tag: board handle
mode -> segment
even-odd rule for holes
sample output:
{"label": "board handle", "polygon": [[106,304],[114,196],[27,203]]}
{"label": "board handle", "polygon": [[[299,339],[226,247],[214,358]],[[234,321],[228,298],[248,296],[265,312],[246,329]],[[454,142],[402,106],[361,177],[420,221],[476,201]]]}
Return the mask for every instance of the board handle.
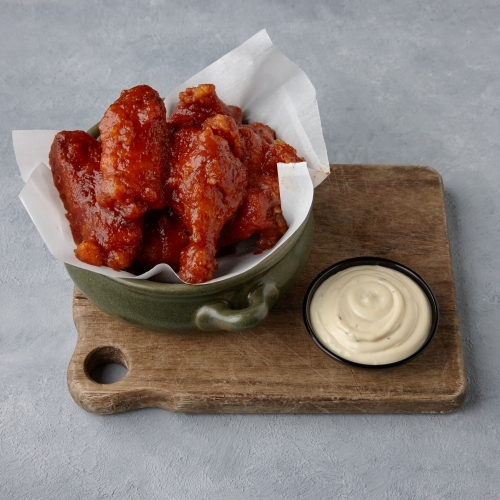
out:
{"label": "board handle", "polygon": [[210,331],[219,330],[237,331],[250,329],[256,327],[260,322],[266,318],[279,296],[279,290],[274,281],[268,280],[257,285],[248,295],[247,299],[248,307],[241,309],[233,309],[227,302],[223,301],[213,303],[202,306],[196,313],[196,325],[202,330]]}

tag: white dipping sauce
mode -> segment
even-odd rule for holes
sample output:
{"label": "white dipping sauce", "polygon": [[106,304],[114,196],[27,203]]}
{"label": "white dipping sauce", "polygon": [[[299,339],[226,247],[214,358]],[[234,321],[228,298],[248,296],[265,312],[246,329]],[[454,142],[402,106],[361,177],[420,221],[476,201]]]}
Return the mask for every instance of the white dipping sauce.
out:
{"label": "white dipping sauce", "polygon": [[398,271],[385,267],[373,265],[362,265],[352,267],[339,272],[323,282],[315,292],[310,305],[310,321],[317,338],[327,349],[343,358],[360,364],[375,365],[389,364],[406,358],[415,352],[423,345],[429,334],[432,316],[429,301],[420,287],[410,278]]}

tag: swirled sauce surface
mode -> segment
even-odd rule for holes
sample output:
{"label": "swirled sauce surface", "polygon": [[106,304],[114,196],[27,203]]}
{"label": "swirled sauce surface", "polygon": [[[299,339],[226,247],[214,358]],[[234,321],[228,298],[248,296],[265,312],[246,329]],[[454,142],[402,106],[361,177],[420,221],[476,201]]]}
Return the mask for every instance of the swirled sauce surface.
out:
{"label": "swirled sauce surface", "polygon": [[370,365],[388,364],[404,359],[412,354],[422,346],[428,336],[431,323],[431,307],[425,294],[413,280],[400,272],[389,268],[373,265],[362,265],[352,267],[339,272],[326,280],[318,287],[310,303],[310,321],[317,338],[327,349],[345,359],[358,363]]}

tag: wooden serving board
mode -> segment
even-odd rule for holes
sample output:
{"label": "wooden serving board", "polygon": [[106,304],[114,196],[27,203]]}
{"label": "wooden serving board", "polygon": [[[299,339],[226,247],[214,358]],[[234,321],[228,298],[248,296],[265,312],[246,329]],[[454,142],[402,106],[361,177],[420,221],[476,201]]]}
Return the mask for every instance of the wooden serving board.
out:
{"label": "wooden serving board", "polygon": [[[332,173],[326,181],[316,189],[314,202],[315,236],[312,253],[306,267],[288,294],[280,299],[262,325],[250,331],[189,334],[162,334],[145,331],[112,318],[97,308],[75,289],[73,310],[78,336],[76,348],[68,369],[69,389],[76,402],[87,411],[107,414],[145,407],[158,407],[185,413],[414,413],[450,412],[459,408],[465,398],[466,380],[459,327],[441,178],[433,169],[418,166],[332,165]],[[428,348],[420,357],[402,366],[379,370],[350,368],[328,357],[314,344],[304,326],[301,312],[304,295],[311,280],[324,268],[340,260],[364,254],[394,259],[412,268],[428,282],[436,295],[440,308],[440,324],[435,337]],[[112,384],[98,384],[89,377],[93,364],[117,362],[129,369],[124,378]]]}

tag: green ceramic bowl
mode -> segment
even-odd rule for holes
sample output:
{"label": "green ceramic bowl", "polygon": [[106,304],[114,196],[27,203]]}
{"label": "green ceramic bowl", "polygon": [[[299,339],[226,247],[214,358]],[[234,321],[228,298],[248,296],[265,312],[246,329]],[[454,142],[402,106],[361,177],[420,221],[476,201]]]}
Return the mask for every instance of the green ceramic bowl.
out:
{"label": "green ceramic bowl", "polygon": [[255,327],[266,318],[277,299],[285,293],[295,281],[308,259],[312,244],[314,228],[312,210],[304,222],[291,238],[272,254],[250,270],[224,281],[197,286],[193,285],[161,283],[145,280],[112,278],[66,264],[67,271],[76,285],[86,297],[101,309],[112,315],[135,325],[160,332],[189,332],[203,330],[243,330]]}

